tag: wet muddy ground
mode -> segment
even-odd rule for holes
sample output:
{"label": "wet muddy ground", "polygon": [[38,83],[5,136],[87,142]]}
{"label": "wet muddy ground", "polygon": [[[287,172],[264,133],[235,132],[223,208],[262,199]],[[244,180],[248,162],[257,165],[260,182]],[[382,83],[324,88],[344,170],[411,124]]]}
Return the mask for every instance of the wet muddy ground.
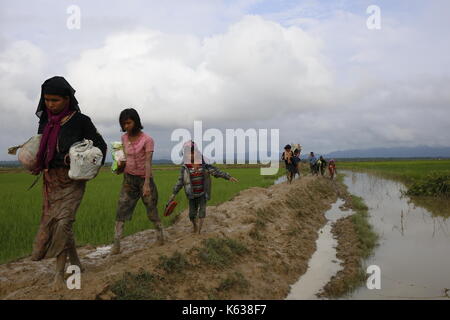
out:
{"label": "wet muddy ground", "polygon": [[332,233],[332,225],[338,220],[353,214],[353,212],[348,210],[344,211],[340,208],[344,205],[344,200],[338,199],[325,214],[327,221],[326,225],[319,230],[319,237],[316,242],[317,248],[309,262],[307,271],[296,283],[292,285],[291,290],[286,299],[291,300],[317,299],[317,295],[336,273],[344,268],[342,261],[336,257],[337,251],[336,252],[337,241]]}

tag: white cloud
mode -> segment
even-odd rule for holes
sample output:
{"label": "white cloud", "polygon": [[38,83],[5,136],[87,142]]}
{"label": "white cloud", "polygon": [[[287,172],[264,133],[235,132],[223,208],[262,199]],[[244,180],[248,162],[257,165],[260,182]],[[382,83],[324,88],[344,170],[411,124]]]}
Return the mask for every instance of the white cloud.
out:
{"label": "white cloud", "polygon": [[32,87],[42,72],[45,62],[45,55],[37,46],[27,41],[18,41],[12,43],[0,53],[0,82],[2,99],[0,100],[4,108],[13,108],[17,106],[17,103],[12,103],[8,100],[10,95],[18,95],[23,96],[23,99],[29,98],[32,93],[29,89]]}
{"label": "white cloud", "polygon": [[40,93],[40,87],[36,87],[36,83],[39,83],[46,60],[44,53],[38,47],[27,41],[17,41],[6,45],[4,50],[0,52],[0,127],[2,139],[0,141],[1,152],[2,158],[11,160],[12,158],[6,155],[6,148],[10,146],[20,144],[36,133],[38,120],[34,115],[37,105],[37,99]]}
{"label": "white cloud", "polygon": [[207,120],[218,119],[222,120],[253,119],[270,119],[275,113],[298,111],[329,104],[333,78],[326,65],[326,59],[320,54],[321,46],[320,40],[309,35],[297,27],[286,28],[256,16],[247,16],[231,26],[227,32],[202,39],[191,36],[173,35],[145,29],[110,36],[101,48],[84,51],[78,59],[69,65],[69,78],[76,88],[86,111],[96,114],[96,118],[102,121],[116,120],[121,109],[130,106],[137,106],[149,123],[164,126],[187,124],[196,119]]}
{"label": "white cloud", "polygon": [[[95,19],[103,18],[94,14],[85,22],[84,31],[92,35],[85,39],[80,35],[72,45],[62,41],[55,51],[45,50],[27,41],[0,44],[0,112],[9,116],[1,119],[1,149],[12,139],[27,138],[36,131],[37,119],[34,115],[41,83],[50,76],[63,74],[74,87],[83,112],[90,116],[108,141],[117,139],[119,135],[118,116],[124,107],[136,107],[142,116],[145,128],[158,136],[158,150],[168,150],[170,130],[175,127],[191,127],[195,119],[203,120],[206,127],[231,128],[280,128],[281,144],[299,141],[308,149],[325,152],[339,149],[388,146],[449,145],[450,135],[450,45],[444,41],[448,24],[444,12],[434,15],[440,7],[430,6],[423,16],[408,17],[404,12],[400,23],[398,12],[382,9],[382,30],[376,31],[366,29],[366,11],[344,11],[342,6],[326,6],[325,10],[316,10],[322,3],[314,0],[301,7],[267,18],[251,15],[240,18],[243,10],[254,2],[249,0],[219,11],[225,7],[221,1],[193,10],[197,17],[206,16],[215,21],[208,30],[206,20],[198,19],[196,30],[206,30],[200,33],[187,29],[182,35],[179,28],[167,26],[178,23],[170,19],[169,10],[163,6],[155,8],[154,15],[166,20],[160,28],[155,24],[132,29],[129,22],[123,27],[111,16],[111,22],[117,25],[104,40],[106,26],[96,28]],[[54,61],[61,52],[71,52],[65,58],[70,61],[65,74]],[[190,23],[192,13],[183,15],[181,27]],[[168,14],[161,16],[161,9]],[[235,22],[224,28],[231,20]],[[122,17],[130,16],[127,11]]]}
{"label": "white cloud", "polygon": [[0,109],[2,114],[1,121],[1,126],[3,130],[14,129],[15,133],[10,134],[17,134],[20,130],[18,124],[28,123],[23,115],[29,113],[34,114],[37,106],[36,96],[40,94],[40,87],[36,88],[35,84],[41,81],[40,77],[44,68],[46,59],[44,54],[38,47],[27,41],[18,41],[10,44],[0,54]]}

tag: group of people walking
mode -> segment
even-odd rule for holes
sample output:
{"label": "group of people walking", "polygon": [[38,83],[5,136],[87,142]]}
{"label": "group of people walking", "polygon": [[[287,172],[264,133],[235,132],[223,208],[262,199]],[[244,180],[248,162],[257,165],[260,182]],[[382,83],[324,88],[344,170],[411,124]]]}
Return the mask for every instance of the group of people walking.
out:
{"label": "group of people walking", "polygon": [[310,171],[312,175],[316,175],[317,177],[319,174],[324,177],[326,170],[327,166],[328,170],[330,179],[334,179],[334,177],[336,174],[336,166],[335,161],[334,159],[330,159],[328,163],[321,155],[318,160],[312,151],[308,158],[308,159],[310,167]]}
{"label": "group of people walking", "polygon": [[[104,165],[107,149],[107,145],[89,117],[81,113],[73,87],[62,77],[53,77],[42,83],[41,94],[36,114],[39,119],[38,132],[41,136],[36,157],[36,164],[31,173],[37,175],[43,173],[43,206],[39,228],[33,245],[32,260],[56,257],[56,273],[53,285],[59,289],[64,285],[64,273],[67,260],[83,269],[77,253],[73,231],[76,213],[84,194],[86,187],[86,180],[74,180],[69,178],[70,161],[69,150],[74,143],[87,139],[92,141],[93,145],[101,150]],[[119,115],[119,126],[124,133],[121,137],[125,158],[117,163],[117,173],[123,173],[123,180],[117,205],[114,242],[110,254],[120,254],[120,241],[123,234],[125,222],[131,220],[137,203],[140,198],[146,209],[148,218],[156,227],[157,243],[164,244],[164,234],[157,207],[158,201],[158,192],[152,171],[152,161],[155,145],[153,138],[142,131],[143,127],[138,112],[132,108],[126,108]],[[183,188],[189,201],[189,218],[192,223],[194,233],[200,233],[206,214],[206,203],[211,197],[211,176],[237,182],[239,181],[229,174],[206,162],[195,142],[191,140],[183,144],[183,160],[179,175],[167,204],[173,202],[178,192]],[[300,178],[300,145],[286,145],[281,158],[285,163],[287,171],[287,179],[290,184],[297,174]],[[327,162],[322,156],[317,160],[312,151],[309,157],[311,173],[324,175]],[[332,179],[336,171],[334,160],[329,160],[328,167]]]}
{"label": "group of people walking", "polygon": [[[285,162],[286,174],[288,183],[291,183],[295,178],[297,174],[300,179],[300,169],[301,157],[300,159],[301,147],[297,146],[294,148],[289,144],[284,147],[284,152],[282,153],[281,160]],[[310,153],[308,160],[310,167],[310,173],[317,176],[320,174],[321,176],[325,176],[326,168],[328,168],[329,176],[332,180],[336,174],[336,166],[334,158],[327,162],[321,155],[318,160],[312,151]]]}
{"label": "group of people walking", "polygon": [[[84,271],[76,250],[73,229],[76,213],[85,192],[86,181],[70,179],[68,174],[70,167],[69,149],[75,143],[84,139],[92,140],[94,146],[100,149],[103,155],[102,165],[106,159],[107,145],[89,117],[81,113],[75,94],[75,91],[63,77],[54,77],[47,80],[42,84],[41,95],[36,114],[39,119],[38,134],[42,134],[37,155],[37,163],[32,173],[36,175],[43,173],[43,205],[40,225],[33,245],[32,260],[56,257],[56,272],[53,285],[57,289],[63,288],[65,267],[68,257],[71,265],[77,265]],[[163,230],[157,208],[158,194],[152,171],[152,160],[155,144],[153,138],[143,132],[143,128],[139,115],[134,108],[123,109],[119,116],[119,126],[124,133],[121,138],[127,161],[118,162],[118,173],[123,173],[123,181],[119,196],[116,215],[115,236],[111,254],[120,254],[120,240],[122,236],[125,222],[131,220],[134,210],[139,199],[144,203],[149,220],[154,223],[157,233],[157,241],[160,245],[164,244]],[[206,213],[206,203],[211,197],[211,176],[223,178],[230,181],[239,182],[234,177],[205,162],[194,141],[188,141],[183,147],[183,162],[178,179],[174,187],[169,202],[175,199],[176,194],[184,187],[185,193],[189,201],[189,217],[193,226],[193,232],[200,233]]]}

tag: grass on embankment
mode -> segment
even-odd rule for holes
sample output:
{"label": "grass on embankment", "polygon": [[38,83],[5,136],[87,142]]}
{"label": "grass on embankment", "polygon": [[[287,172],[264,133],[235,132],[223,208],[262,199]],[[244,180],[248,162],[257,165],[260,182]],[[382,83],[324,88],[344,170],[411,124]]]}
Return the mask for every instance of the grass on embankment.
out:
{"label": "grass on embankment", "polygon": [[[127,272],[118,280],[111,284],[109,288],[114,295],[114,299],[121,300],[151,300],[174,299],[172,287],[180,285],[180,278],[184,279],[187,271],[200,268],[203,266],[216,268],[219,270],[229,267],[236,262],[244,254],[249,251],[245,245],[238,240],[226,238],[209,238],[204,240],[201,247],[193,250],[197,259],[198,263],[194,265],[189,262],[186,255],[177,251],[172,256],[168,257],[163,255],[159,257],[160,264],[154,272],[149,272],[142,269],[136,273]],[[239,272],[231,270],[221,277],[220,281],[217,286],[209,289],[207,294],[210,299],[218,299],[226,297],[227,293],[232,290],[239,292],[244,292],[248,289],[249,283],[243,274]]]}
{"label": "grass on embankment", "polygon": [[406,194],[412,196],[428,196],[450,198],[450,160],[444,160],[403,160],[381,161],[339,162],[339,169],[348,169],[356,171],[368,171],[381,174],[388,177],[400,180],[408,187]]}
{"label": "grass on embankment", "polygon": [[323,289],[318,297],[336,298],[352,292],[366,281],[367,277],[364,267],[364,260],[373,254],[374,249],[378,244],[379,237],[374,231],[369,222],[369,217],[368,208],[365,204],[362,198],[349,194],[346,187],[342,182],[343,178],[341,174],[338,177],[339,188],[342,194],[346,194],[346,200],[345,207],[353,210],[355,214],[339,220],[333,225],[332,233],[338,238],[337,254],[337,258],[343,261],[344,265],[344,269],[338,272]]}

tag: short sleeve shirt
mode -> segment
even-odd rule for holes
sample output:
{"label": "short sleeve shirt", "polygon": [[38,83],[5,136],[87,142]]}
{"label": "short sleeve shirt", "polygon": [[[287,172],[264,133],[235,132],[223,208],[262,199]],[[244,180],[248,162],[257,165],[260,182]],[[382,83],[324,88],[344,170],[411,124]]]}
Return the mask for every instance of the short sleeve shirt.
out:
{"label": "short sleeve shirt", "polygon": [[126,132],[122,137],[122,141],[126,157],[126,164],[124,172],[129,174],[138,176],[145,177],[145,168],[146,152],[154,152],[154,140],[149,136],[142,132],[136,141],[131,142]]}

